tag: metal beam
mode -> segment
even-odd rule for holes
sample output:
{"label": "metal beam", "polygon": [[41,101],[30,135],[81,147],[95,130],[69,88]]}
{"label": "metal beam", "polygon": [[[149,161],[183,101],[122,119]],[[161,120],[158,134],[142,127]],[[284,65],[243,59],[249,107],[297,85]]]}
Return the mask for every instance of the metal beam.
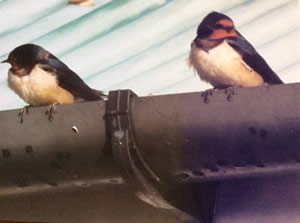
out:
{"label": "metal beam", "polygon": [[226,90],[215,90],[208,103],[204,103],[200,93],[196,93],[140,98],[134,98],[132,104],[132,115],[137,144],[144,158],[153,171],[163,179],[174,180],[184,183],[193,182],[203,182],[228,179],[256,177],[261,176],[292,173],[300,171],[300,102],[300,84],[290,84],[252,88],[237,88],[231,100],[227,100]]}
{"label": "metal beam", "polygon": [[[148,222],[147,215],[157,216],[155,222],[180,222],[187,217],[180,209],[206,222],[212,222],[216,215],[214,211],[217,204],[217,192],[230,180],[263,179],[269,177],[287,177],[291,174],[299,174],[300,166],[299,134],[300,130],[300,109],[299,104],[300,84],[290,84],[255,88],[235,89],[235,93],[229,101],[224,90],[215,90],[209,98],[209,103],[204,103],[201,93],[194,93],[148,97],[127,97],[126,91],[110,94],[109,102],[88,102],[71,105],[58,105],[53,121],[49,122],[45,113],[46,107],[33,108],[26,117],[23,124],[19,123],[16,110],[0,112],[0,157],[0,211],[0,220],[72,222],[79,216],[77,220],[88,222],[96,222],[100,220],[131,221],[127,213],[136,214],[138,221]],[[143,199],[149,203],[162,207],[165,202],[179,208],[170,210],[156,209],[136,199],[135,194],[142,195]],[[119,219],[115,216],[113,211],[118,204],[122,204]],[[299,190],[291,190],[295,197],[299,197]],[[13,208],[5,205],[8,201],[12,202]],[[125,181],[121,176],[118,166],[121,167]],[[105,206],[105,211],[100,214],[99,210]],[[93,214],[88,214],[87,210],[94,210]],[[75,204],[80,204],[84,204],[80,209]],[[66,207],[68,201],[73,204]],[[81,209],[85,214],[78,214]],[[163,201],[159,204],[152,201]]]}
{"label": "metal beam", "polygon": [[17,110],[0,112],[0,120],[1,124],[0,133],[1,137],[0,144],[0,154],[1,158],[0,165],[0,195],[5,195],[18,192],[41,190],[71,183],[76,183],[92,181],[100,177],[105,177],[113,179],[120,176],[111,165],[111,161],[104,157],[109,148],[105,148],[106,138],[105,124],[103,120],[105,109],[105,103],[97,102],[95,103],[83,103],[70,106],[66,105],[58,106],[53,122],[49,122],[45,113],[47,107],[32,108],[22,124],[19,121]]}
{"label": "metal beam", "polygon": [[[71,105],[57,105],[57,111],[54,115],[54,120],[49,122],[46,113],[47,107],[40,107],[32,108],[22,124],[19,121],[18,114],[19,110],[0,111],[0,209],[0,220],[7,221],[48,222],[84,222],[95,223],[100,221],[127,222],[137,221],[142,222],[179,222],[187,216],[181,212],[175,211],[158,210],[144,203],[135,196],[135,191],[123,179],[112,155],[110,143],[106,136],[105,109],[105,102],[87,102]],[[149,219],[144,216],[151,216]]]}

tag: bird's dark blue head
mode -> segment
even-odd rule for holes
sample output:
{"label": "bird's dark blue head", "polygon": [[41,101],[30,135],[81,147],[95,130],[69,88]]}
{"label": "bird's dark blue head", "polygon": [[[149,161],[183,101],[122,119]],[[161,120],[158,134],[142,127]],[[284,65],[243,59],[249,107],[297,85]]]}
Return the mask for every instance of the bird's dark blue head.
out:
{"label": "bird's dark blue head", "polygon": [[234,30],[234,26],[233,22],[230,17],[227,16],[221,13],[220,13],[213,11],[207,15],[199,25],[197,31],[197,38],[202,39],[213,39],[217,40],[218,39],[222,39],[235,35],[235,34],[230,31]]}
{"label": "bird's dark blue head", "polygon": [[7,59],[1,62],[6,62],[11,64],[13,68],[17,70],[20,69],[27,68],[31,68],[35,66],[39,61],[46,59],[49,57],[49,52],[46,51],[46,50],[39,46],[34,44],[26,44],[19,46],[10,52],[10,53]]}

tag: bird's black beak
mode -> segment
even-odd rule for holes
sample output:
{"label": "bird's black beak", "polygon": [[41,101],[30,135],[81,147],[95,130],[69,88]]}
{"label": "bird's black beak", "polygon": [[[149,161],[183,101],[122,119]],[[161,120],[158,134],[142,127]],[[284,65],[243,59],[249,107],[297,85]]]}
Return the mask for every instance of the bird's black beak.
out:
{"label": "bird's black beak", "polygon": [[7,59],[2,61],[0,62],[2,63],[9,63],[9,59]]}

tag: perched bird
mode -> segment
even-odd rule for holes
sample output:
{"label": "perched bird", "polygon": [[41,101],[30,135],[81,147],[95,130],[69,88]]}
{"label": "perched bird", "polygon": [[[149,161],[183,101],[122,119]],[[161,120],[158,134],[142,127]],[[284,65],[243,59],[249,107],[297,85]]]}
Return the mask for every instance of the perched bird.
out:
{"label": "perched bird", "polygon": [[[252,45],[236,30],[232,19],[225,15],[217,12],[210,12],[203,20],[198,27],[196,38],[192,41],[189,59],[189,65],[193,67],[197,72],[202,80],[208,82],[216,89],[232,88],[228,93],[233,94],[233,86],[234,87],[252,87],[264,85],[279,84],[283,83],[273,70],[269,66],[263,58],[258,53]],[[203,96],[207,102],[207,98],[212,92],[210,91],[206,91]]]}
{"label": "perched bird", "polygon": [[69,4],[76,4],[82,6],[91,6],[95,5],[95,2],[92,0],[69,0]]}
{"label": "perched bird", "polygon": [[7,59],[1,62],[7,62],[11,64],[11,67],[8,72],[8,86],[27,103],[30,105],[24,107],[20,112],[21,122],[23,122],[23,118],[24,112],[28,113],[28,107],[33,106],[50,105],[48,110],[49,120],[53,118],[52,113],[55,112],[55,104],[70,104],[79,99],[90,101],[95,100],[101,100],[105,95],[100,91],[95,90],[86,85],[82,79],[65,64],[49,52],[38,45],[30,44],[26,44],[18,47],[11,51]]}

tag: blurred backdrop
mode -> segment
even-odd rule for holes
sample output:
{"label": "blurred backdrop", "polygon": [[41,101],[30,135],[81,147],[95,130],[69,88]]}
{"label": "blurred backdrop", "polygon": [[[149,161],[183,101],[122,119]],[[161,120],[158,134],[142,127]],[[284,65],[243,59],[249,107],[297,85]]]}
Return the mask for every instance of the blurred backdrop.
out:
{"label": "blurred backdrop", "polygon": [[[300,9],[298,0],[232,0],[228,1],[220,0],[207,1],[201,0],[95,0],[95,5],[90,7],[84,7],[77,5],[69,5],[67,0],[45,0],[41,1],[31,0],[0,0],[0,60],[5,59],[10,51],[18,45],[31,42],[42,46],[57,56],[76,72],[91,86],[105,91],[130,88],[140,96],[200,91],[211,87],[207,84],[201,81],[192,69],[188,68],[186,64],[191,42],[195,36],[196,30],[198,25],[206,14],[213,10],[219,11],[228,15],[233,19],[238,29],[256,48],[278,74],[283,81],[288,83],[300,81]],[[0,111],[24,106],[24,102],[7,87],[7,76],[8,64],[0,64]]]}

